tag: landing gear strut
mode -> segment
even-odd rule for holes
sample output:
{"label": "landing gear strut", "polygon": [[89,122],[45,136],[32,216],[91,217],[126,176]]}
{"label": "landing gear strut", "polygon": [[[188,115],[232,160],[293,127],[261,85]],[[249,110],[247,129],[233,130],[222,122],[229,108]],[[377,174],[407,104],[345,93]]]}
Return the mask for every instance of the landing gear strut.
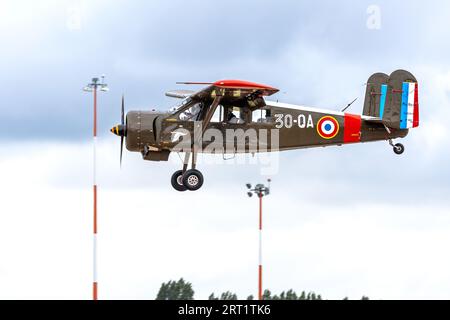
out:
{"label": "landing gear strut", "polygon": [[394,145],[391,139],[390,138],[389,143],[393,148],[394,153],[398,155],[404,154],[403,153],[405,150],[405,148],[403,144],[399,143],[398,143]]}

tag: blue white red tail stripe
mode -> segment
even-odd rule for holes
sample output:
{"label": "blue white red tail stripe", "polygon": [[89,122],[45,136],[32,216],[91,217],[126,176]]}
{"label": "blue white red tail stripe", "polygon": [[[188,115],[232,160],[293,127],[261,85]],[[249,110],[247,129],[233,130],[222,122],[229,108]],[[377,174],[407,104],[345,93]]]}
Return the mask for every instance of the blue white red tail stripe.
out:
{"label": "blue white red tail stripe", "polygon": [[407,127],[407,122],[408,102],[408,96],[409,84],[405,82],[404,81],[402,88],[402,97],[400,113],[400,128],[402,129],[406,129]]}
{"label": "blue white red tail stripe", "polygon": [[417,83],[404,82],[402,88],[402,98],[400,114],[400,128],[403,129],[417,127],[419,123],[418,118],[418,88]]}

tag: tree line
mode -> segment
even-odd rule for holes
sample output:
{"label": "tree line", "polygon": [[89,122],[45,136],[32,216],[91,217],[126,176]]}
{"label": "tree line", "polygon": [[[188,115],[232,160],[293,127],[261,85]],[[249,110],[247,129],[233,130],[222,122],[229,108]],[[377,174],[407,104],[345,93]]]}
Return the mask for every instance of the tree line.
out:
{"label": "tree line", "polygon": [[[194,300],[194,291],[191,283],[186,281],[182,278],[177,281],[171,281],[162,284],[156,297],[156,300]],[[285,291],[283,291],[279,294],[274,294],[269,290],[266,289],[263,293],[263,300],[322,300],[322,296],[313,292],[308,292],[302,291],[299,295],[292,289]],[[211,300],[239,300],[238,296],[234,293],[230,291],[227,291],[217,295],[212,292],[208,299]],[[248,295],[245,300],[254,300],[254,295]],[[360,300],[369,300],[369,297],[363,296]],[[349,300],[346,296],[343,300]]]}

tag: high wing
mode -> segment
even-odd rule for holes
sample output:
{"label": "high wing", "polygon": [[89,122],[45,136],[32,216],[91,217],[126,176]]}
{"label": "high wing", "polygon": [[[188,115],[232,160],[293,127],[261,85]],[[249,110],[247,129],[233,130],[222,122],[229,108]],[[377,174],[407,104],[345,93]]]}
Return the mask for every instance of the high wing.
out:
{"label": "high wing", "polygon": [[248,106],[252,110],[260,108],[265,106],[263,96],[269,96],[279,91],[279,90],[273,87],[261,84],[240,80],[220,80],[213,83],[185,82],[179,82],[179,84],[208,84],[209,86],[191,95],[190,98],[197,101],[210,102],[220,96],[220,104],[227,104],[242,107]]}

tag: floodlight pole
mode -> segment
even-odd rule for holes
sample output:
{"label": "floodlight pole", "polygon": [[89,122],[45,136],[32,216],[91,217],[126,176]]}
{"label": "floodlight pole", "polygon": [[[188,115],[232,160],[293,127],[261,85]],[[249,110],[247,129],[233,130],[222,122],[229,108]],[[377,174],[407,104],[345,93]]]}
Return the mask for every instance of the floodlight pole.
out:
{"label": "floodlight pole", "polygon": [[259,240],[258,261],[258,300],[263,300],[262,277],[262,272],[263,268],[262,263],[262,220],[262,200],[264,195],[268,195],[270,192],[270,184],[271,180],[268,179],[269,186],[267,187],[262,184],[258,184],[252,189],[251,185],[247,183],[247,187],[249,190],[247,193],[250,198],[253,194],[253,193],[257,195],[259,199]]}
{"label": "floodlight pole", "polygon": [[263,196],[261,192],[258,194],[259,198],[259,257],[258,278],[258,296],[259,300],[262,300],[262,200]]}
{"label": "floodlight pole", "polygon": [[97,188],[96,169],[97,163],[96,159],[97,139],[97,91],[99,87],[101,91],[108,91],[107,84],[104,83],[104,76],[102,76],[102,81],[103,82],[99,83],[99,78],[93,78],[91,83],[90,83],[82,90],[89,92],[93,92],[93,289],[92,287],[93,300],[98,300],[98,290],[97,267]]}

